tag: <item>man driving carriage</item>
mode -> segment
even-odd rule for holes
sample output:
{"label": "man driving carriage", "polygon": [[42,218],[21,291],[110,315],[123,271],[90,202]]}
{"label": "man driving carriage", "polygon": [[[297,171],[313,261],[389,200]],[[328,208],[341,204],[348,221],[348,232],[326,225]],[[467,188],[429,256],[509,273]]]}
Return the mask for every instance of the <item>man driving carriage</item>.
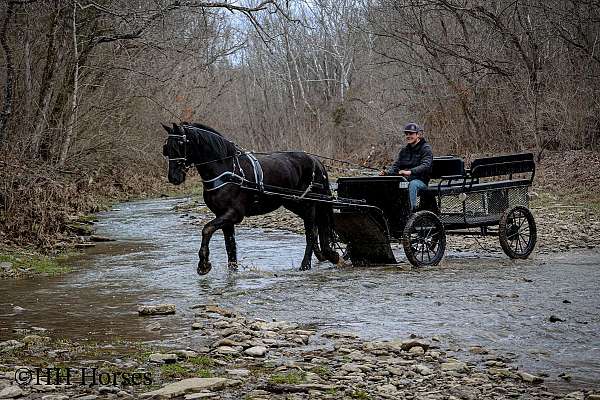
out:
{"label": "man driving carriage", "polygon": [[405,139],[407,144],[400,151],[395,162],[386,170],[381,171],[379,175],[400,175],[405,177],[409,182],[408,188],[411,211],[415,211],[417,202],[417,197],[419,190],[427,188],[430,178],[432,168],[433,156],[431,145],[427,142],[423,136],[423,130],[417,123],[408,123],[404,128]]}

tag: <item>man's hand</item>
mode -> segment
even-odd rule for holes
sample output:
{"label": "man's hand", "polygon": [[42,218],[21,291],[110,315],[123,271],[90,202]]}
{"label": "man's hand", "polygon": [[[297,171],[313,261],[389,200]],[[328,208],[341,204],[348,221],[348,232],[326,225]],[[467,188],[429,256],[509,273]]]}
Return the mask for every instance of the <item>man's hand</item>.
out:
{"label": "man's hand", "polygon": [[387,175],[386,171],[384,170],[383,170],[379,172],[379,176],[383,176]]}
{"label": "man's hand", "polygon": [[411,175],[411,171],[409,170],[400,170],[398,173],[399,175],[404,176],[409,176]]}

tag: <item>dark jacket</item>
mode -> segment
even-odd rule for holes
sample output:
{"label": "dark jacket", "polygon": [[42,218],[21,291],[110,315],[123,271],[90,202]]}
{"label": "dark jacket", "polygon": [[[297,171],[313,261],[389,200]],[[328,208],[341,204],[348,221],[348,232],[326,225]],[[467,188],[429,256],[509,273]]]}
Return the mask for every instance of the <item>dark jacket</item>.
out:
{"label": "dark jacket", "polygon": [[396,175],[399,170],[410,170],[412,174],[408,177],[408,180],[418,179],[427,184],[429,183],[433,159],[433,155],[431,145],[423,138],[414,146],[407,145],[401,149],[395,162],[387,171],[387,175]]}

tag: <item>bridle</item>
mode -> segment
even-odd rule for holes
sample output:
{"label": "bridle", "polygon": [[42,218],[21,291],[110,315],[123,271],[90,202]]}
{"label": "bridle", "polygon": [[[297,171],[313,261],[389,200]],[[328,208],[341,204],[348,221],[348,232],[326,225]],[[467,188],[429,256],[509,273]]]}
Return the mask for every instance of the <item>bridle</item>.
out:
{"label": "bridle", "polygon": [[[234,172],[237,163],[237,168],[241,171],[243,176],[243,171],[239,163],[239,156],[244,153],[241,148],[233,143],[237,151],[232,155],[200,163],[191,163],[188,159],[187,144],[189,141],[186,134],[169,134],[163,146],[163,155],[167,160],[169,162],[173,161],[179,164],[183,164],[183,169],[185,173],[192,166],[199,166],[214,163],[232,158],[234,158]],[[170,158],[167,153],[167,142],[171,138],[177,138],[182,139],[178,145],[183,145],[183,157]],[[213,134],[211,131],[196,127],[193,129],[198,129]],[[222,138],[224,140],[228,140],[223,138]]]}

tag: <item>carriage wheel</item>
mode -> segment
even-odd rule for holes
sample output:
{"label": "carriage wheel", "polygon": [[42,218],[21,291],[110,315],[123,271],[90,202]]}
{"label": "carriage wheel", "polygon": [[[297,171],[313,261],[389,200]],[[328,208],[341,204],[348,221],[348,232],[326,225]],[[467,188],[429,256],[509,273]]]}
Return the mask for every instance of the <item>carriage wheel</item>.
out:
{"label": "carriage wheel", "polygon": [[440,219],[433,213],[429,211],[419,211],[411,216],[406,223],[402,240],[405,253],[408,259],[412,265],[417,266],[437,265],[443,257],[445,251],[446,237],[444,227]]}
{"label": "carriage wheel", "polygon": [[531,212],[527,207],[521,206],[516,206],[504,212],[500,220],[499,227],[499,238],[502,249],[510,258],[524,259],[528,257],[535,247],[537,236],[537,230],[534,218]]}

